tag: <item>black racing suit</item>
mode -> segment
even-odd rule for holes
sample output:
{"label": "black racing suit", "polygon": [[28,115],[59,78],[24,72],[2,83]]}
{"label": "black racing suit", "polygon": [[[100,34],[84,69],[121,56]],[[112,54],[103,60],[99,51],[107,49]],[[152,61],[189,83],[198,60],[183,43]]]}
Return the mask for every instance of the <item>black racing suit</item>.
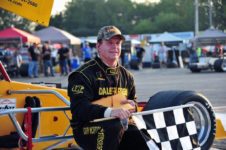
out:
{"label": "black racing suit", "polygon": [[[101,98],[113,95],[120,93],[124,95],[131,100],[135,100],[136,96],[135,95],[135,89],[134,80],[132,74],[119,64],[114,69],[110,68],[103,63],[99,57],[89,61],[72,73],[70,75],[68,81],[69,85],[68,86],[68,94],[70,98],[71,104],[71,110],[72,116],[71,125],[73,129],[74,138],[79,145],[83,145],[86,149],[94,149],[89,147],[86,147],[89,142],[87,139],[80,140],[76,135],[80,134],[88,122],[95,119],[104,118],[104,113],[107,108],[103,106],[97,105],[90,103]],[[114,149],[111,144],[110,148],[105,146],[110,144],[107,144],[106,143],[103,149]],[[108,138],[108,135],[104,135],[104,137]],[[118,148],[117,143],[115,147]],[[124,150],[124,147],[120,148]],[[110,134],[113,136],[113,133]],[[109,125],[106,126],[109,127]]]}
{"label": "black racing suit", "polygon": [[122,93],[124,95],[129,99],[134,100],[135,98],[135,91],[134,80],[131,74],[124,68],[120,65],[114,69],[107,67],[99,58],[95,58],[97,59],[92,60],[85,64],[75,71],[69,76],[68,94],[70,98],[71,102],[72,122],[77,123],[81,122],[85,122],[104,117],[104,113],[106,109],[106,107],[91,104],[91,102],[99,99],[104,97],[114,95],[118,93]]}

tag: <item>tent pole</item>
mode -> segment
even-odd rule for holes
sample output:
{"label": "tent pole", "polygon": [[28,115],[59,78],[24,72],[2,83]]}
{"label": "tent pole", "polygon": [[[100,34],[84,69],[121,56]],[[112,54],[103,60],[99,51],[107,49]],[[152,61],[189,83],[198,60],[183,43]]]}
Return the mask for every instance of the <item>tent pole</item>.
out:
{"label": "tent pole", "polygon": [[20,36],[20,49],[22,49],[23,45],[22,38]]}

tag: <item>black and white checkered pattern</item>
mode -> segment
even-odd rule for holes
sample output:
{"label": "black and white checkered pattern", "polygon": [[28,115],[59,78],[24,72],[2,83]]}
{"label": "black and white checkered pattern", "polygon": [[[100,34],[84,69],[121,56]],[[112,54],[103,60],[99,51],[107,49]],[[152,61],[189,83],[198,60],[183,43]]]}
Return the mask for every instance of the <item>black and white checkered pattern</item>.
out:
{"label": "black and white checkered pattern", "polygon": [[[174,149],[181,150],[199,150],[201,149],[198,142],[196,126],[193,118],[189,108],[178,108],[173,110],[162,112],[157,112],[152,114],[146,115],[133,116],[133,118],[138,128],[142,131],[142,130],[146,130],[147,132],[151,137],[159,146],[161,150],[176,150]],[[146,142],[148,146],[148,143],[152,140],[150,140]]]}

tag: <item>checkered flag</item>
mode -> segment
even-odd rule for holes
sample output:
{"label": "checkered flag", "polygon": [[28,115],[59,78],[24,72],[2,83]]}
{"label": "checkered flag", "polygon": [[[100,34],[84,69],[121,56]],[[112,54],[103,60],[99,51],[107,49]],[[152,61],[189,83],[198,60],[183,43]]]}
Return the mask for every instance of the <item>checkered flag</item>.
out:
{"label": "checkered flag", "polygon": [[199,150],[201,149],[198,140],[196,127],[190,108],[177,106],[176,109],[173,109],[165,111],[156,111],[153,113],[146,115],[133,115],[133,119],[137,126],[141,131],[141,132],[144,131],[150,135],[150,136],[153,140],[145,140],[147,141],[147,145],[154,140],[159,147],[162,150]]}

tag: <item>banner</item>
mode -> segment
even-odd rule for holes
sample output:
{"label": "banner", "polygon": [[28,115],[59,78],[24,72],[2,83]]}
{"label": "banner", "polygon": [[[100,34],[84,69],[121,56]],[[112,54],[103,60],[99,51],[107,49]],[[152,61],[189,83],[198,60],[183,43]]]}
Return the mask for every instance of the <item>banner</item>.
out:
{"label": "banner", "polygon": [[6,10],[10,11],[23,17],[38,23],[42,25],[47,26],[49,25],[50,15],[51,17],[51,12],[54,0],[0,0],[0,7]]}

